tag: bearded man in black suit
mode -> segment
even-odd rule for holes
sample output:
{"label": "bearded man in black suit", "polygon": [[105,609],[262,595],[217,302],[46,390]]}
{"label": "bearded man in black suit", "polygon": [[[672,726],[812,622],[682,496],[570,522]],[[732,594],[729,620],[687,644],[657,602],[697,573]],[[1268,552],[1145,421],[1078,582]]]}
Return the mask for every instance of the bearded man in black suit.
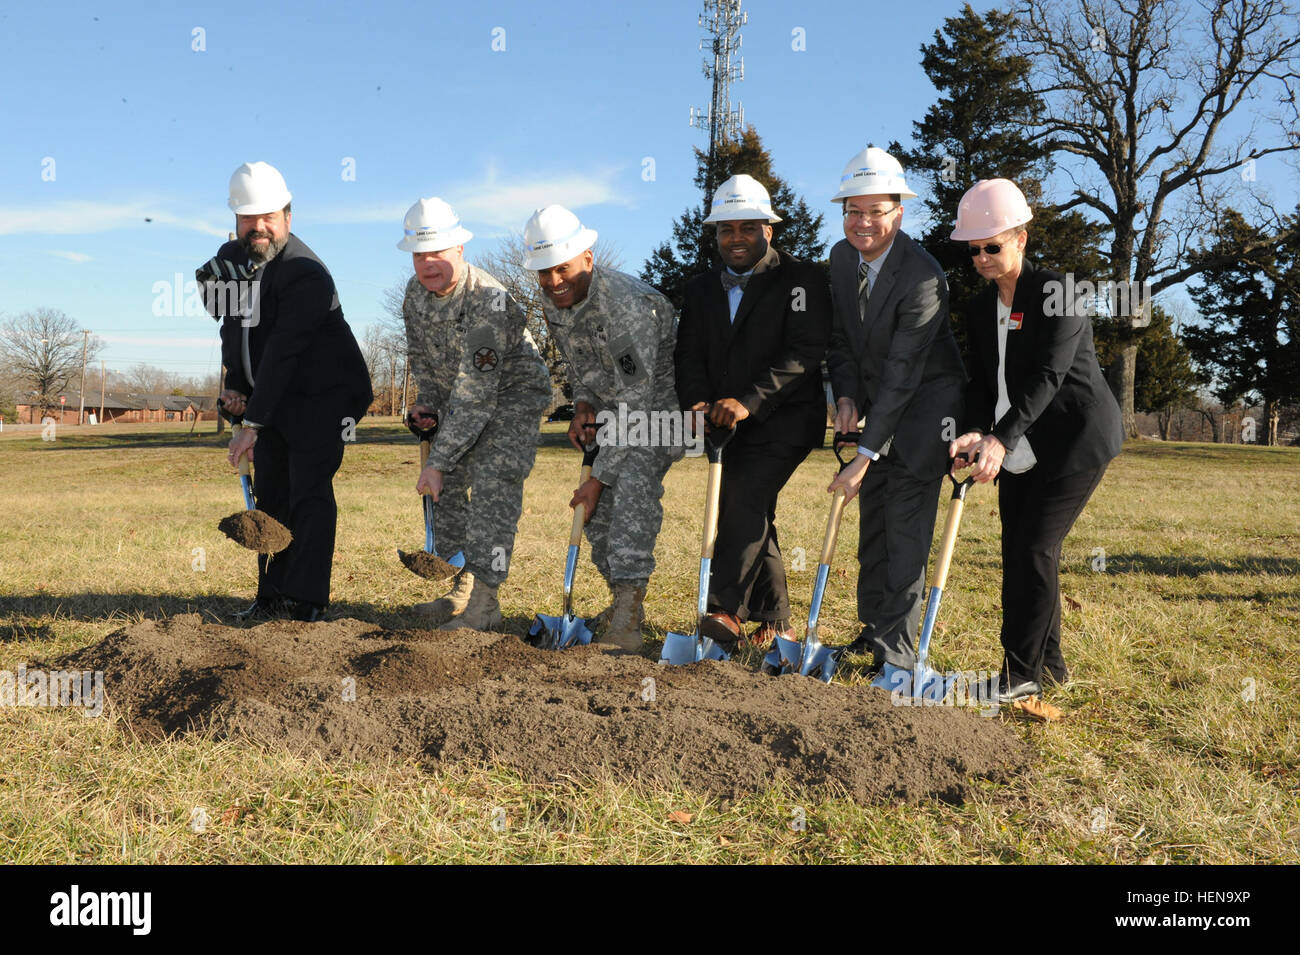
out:
{"label": "bearded man in black suit", "polygon": [[286,525],[294,539],[286,550],[273,556],[259,555],[257,600],[236,617],[258,619],[289,613],[297,620],[320,620],[329,600],[337,511],[331,480],[342,462],[343,450],[372,399],[370,377],[357,343],[343,315],[334,283],[322,261],[291,231],[291,197],[281,173],[263,161],[240,166],[231,178],[229,205],[236,215],[237,239],[223,245],[213,260],[199,272],[199,280],[230,279],[240,284],[239,308],[221,316],[222,357],[228,373],[220,401],[232,415],[243,417],[244,428],[231,442],[227,458],[233,466],[242,456],[255,461],[254,489],[259,509]]}

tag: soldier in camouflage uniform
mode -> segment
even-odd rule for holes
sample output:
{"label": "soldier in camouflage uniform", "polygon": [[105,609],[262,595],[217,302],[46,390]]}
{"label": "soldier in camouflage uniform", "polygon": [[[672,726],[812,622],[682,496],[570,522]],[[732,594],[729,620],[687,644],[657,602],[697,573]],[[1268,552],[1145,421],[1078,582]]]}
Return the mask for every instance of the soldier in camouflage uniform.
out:
{"label": "soldier in camouflage uniform", "polygon": [[551,397],[550,376],[525,325],[525,314],[495,277],[463,261],[463,243],[472,237],[445,202],[431,198],[417,202],[407,214],[401,248],[413,253],[415,272],[406,289],[403,308],[411,365],[420,387],[420,402],[410,409],[418,427],[430,427],[436,414],[438,428],[416,489],[431,494],[437,504],[439,547],[445,553],[465,552],[465,565],[447,596],[416,608],[434,617],[445,628],[493,629],[502,623],[497,588],[506,578],[522,504],[523,484],[534,463],[540,419]]}
{"label": "soldier in camouflage uniform", "polygon": [[[525,228],[526,268],[537,271],[548,327],[569,366],[576,411],[568,438],[578,449],[596,439],[600,446],[590,480],[576,490],[569,506],[585,506],[592,560],[614,593],[604,632],[596,639],[630,651],[642,648],[643,603],[648,580],[654,568],[654,546],[662,521],[663,478],[671,463],[683,454],[684,442],[672,371],[677,318],[669,301],[649,285],[620,272],[595,266],[591,249],[597,233],[582,227],[574,214],[558,205],[538,210]],[[643,429],[619,425],[640,418],[650,425]]]}

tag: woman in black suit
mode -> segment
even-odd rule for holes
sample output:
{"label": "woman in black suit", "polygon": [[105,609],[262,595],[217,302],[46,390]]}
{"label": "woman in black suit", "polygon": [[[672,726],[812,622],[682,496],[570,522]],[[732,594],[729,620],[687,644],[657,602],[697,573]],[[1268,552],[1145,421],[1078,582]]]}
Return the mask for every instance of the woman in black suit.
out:
{"label": "woman in black suit", "polygon": [[979,483],[998,478],[1002,537],[1003,666],[990,697],[1041,719],[1059,718],[1061,711],[1038,698],[1044,681],[1065,683],[1067,671],[1060,645],[1059,561],[1063,541],[1124,441],[1120,410],[1103,377],[1094,348],[1088,301],[1065,301],[1073,291],[1062,274],[1033,266],[1024,256],[1032,214],[1022,192],[1007,179],[977,182],[962,198],[952,239],[968,242],[975,268],[993,286],[975,303],[967,320],[967,368],[970,372],[963,432],[950,446],[951,457],[978,458],[971,473]]}

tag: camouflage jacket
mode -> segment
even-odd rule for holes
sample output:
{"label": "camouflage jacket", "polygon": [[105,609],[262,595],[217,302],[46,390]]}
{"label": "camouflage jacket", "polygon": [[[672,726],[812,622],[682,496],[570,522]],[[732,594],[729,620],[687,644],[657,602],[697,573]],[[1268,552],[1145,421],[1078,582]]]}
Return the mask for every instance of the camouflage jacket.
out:
{"label": "camouflage jacket", "polygon": [[[654,288],[633,277],[617,271],[595,267],[586,297],[572,308],[558,309],[544,293],[541,297],[548,327],[567,363],[575,402],[587,402],[599,412],[621,415],[620,404],[630,413],[670,412],[680,418],[674,380],[673,352],[676,340],[677,316],[670,302]],[[616,475],[629,450],[625,443],[603,444],[593,469],[593,476]],[[656,446],[673,460],[682,455],[683,445],[667,446],[661,441]]]}
{"label": "camouflage jacket", "polygon": [[403,310],[412,370],[419,384],[421,402],[438,412],[439,426],[427,464],[450,472],[477,441],[486,424],[495,416],[517,416],[524,426],[536,428],[551,397],[550,376],[525,325],[525,314],[496,278],[466,262],[464,273],[452,295],[439,299],[413,276],[406,287]]}

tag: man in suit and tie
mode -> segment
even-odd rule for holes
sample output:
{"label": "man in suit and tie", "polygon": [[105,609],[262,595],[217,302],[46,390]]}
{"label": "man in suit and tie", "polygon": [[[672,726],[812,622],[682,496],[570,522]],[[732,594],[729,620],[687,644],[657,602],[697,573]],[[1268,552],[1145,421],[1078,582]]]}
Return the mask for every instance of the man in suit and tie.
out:
{"label": "man in suit and tie", "polygon": [[849,499],[860,493],[858,612],[863,628],[854,644],[872,650],[874,671],[890,666],[910,670],[915,663],[914,637],[920,622],[926,568],[943,476],[949,467],[948,446],[962,415],[965,372],[950,325],[946,279],[938,262],[901,230],[903,199],[916,197],[907,189],[901,165],[884,151],[871,146],[850,160],[833,201],[842,204],[845,239],[833,246],[830,259],[834,321],[827,361],[836,402],[835,431],[846,434],[861,429],[857,458],[833,480],[830,490],[842,487]]}
{"label": "man in suit and tie", "polygon": [[775,635],[792,636],[785,572],[774,523],[777,495],[807,454],[824,440],[826,411],[819,368],[829,336],[831,301],[823,269],[772,248],[772,224],[782,221],[773,212],[767,190],[750,175],[732,176],[717,190],[706,224],[714,225],[722,267],[692,278],[685,289],[674,357],[677,392],[682,408],[705,412],[714,427],[737,429],[724,454],[718,530],[713,559],[707,613],[700,632],[729,650],[740,638],[745,620],[759,623],[749,638],[761,646]]}

